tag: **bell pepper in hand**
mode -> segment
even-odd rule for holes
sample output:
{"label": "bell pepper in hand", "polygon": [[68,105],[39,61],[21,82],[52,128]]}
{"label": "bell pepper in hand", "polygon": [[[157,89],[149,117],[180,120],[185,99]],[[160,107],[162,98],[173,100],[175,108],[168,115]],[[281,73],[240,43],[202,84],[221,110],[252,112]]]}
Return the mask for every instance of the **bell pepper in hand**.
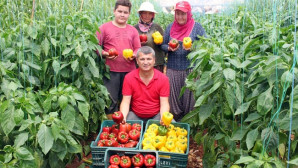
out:
{"label": "bell pepper in hand", "polygon": [[183,45],[185,49],[190,49],[192,45],[192,41],[190,37],[184,37],[183,41]]}
{"label": "bell pepper in hand", "polygon": [[135,167],[142,167],[144,163],[144,156],[141,154],[139,153],[135,155],[132,157],[132,162]]}
{"label": "bell pepper in hand", "polygon": [[153,33],[152,36],[155,44],[159,45],[162,44],[163,40],[163,36],[161,35],[159,31],[157,31]]}
{"label": "bell pepper in hand", "polygon": [[120,166],[123,168],[130,168],[131,166],[131,159],[127,156],[122,156],[120,159]]}
{"label": "bell pepper in hand", "polygon": [[162,119],[161,119],[164,125],[169,126],[170,125],[173,118],[173,115],[169,112],[164,112],[162,115]]}
{"label": "bell pepper in hand", "polygon": [[121,111],[116,111],[118,112],[114,112],[112,116],[113,121],[118,124],[120,124],[122,122],[124,117]]}
{"label": "bell pepper in hand", "polygon": [[151,167],[155,166],[156,162],[156,160],[155,156],[151,154],[147,154],[146,156],[145,154],[144,163],[146,167]]}
{"label": "bell pepper in hand", "polygon": [[119,165],[120,163],[120,156],[118,155],[112,155],[110,158],[109,162],[111,163],[109,164],[115,165]]}
{"label": "bell pepper in hand", "polygon": [[125,59],[132,58],[133,54],[133,50],[131,49],[124,49],[123,52],[123,56]]}

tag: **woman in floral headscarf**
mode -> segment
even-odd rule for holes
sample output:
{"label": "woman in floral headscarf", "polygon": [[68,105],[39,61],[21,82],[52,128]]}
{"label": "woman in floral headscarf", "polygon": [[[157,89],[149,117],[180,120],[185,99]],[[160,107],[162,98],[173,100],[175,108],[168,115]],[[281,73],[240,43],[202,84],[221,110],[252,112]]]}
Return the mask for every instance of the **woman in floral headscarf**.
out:
{"label": "woman in floral headscarf", "polygon": [[[190,52],[190,48],[185,48],[182,44],[184,37],[190,37],[193,42],[200,39],[196,36],[206,36],[204,28],[198,23],[194,21],[192,16],[190,4],[186,1],[181,1],[176,4],[175,9],[175,18],[174,22],[169,25],[166,29],[164,37],[164,41],[162,45],[163,50],[168,53],[167,71],[166,73],[169,78],[170,82],[170,95],[169,99],[170,105],[170,110],[173,114],[176,121],[180,121],[185,115],[193,109],[195,103],[193,93],[187,89],[185,91],[181,98],[179,97],[181,89],[185,86],[185,81],[188,74],[192,71],[192,67],[190,67],[190,62],[187,58],[187,56]],[[178,40],[179,44],[176,48],[171,48],[168,43],[173,39]]]}
{"label": "woman in floral headscarf", "polygon": [[160,45],[156,45],[153,41],[152,35],[155,31],[159,31],[163,36],[163,29],[158,24],[154,23],[153,22],[156,12],[153,5],[149,2],[143,2],[138,10],[139,14],[139,19],[140,17],[138,24],[134,26],[138,31],[141,36],[143,34],[147,36],[147,42],[141,42],[141,45],[144,46],[149,46],[154,49],[156,57],[156,62],[154,68],[158,69],[159,71],[163,72],[163,67],[165,62],[164,60],[165,54],[161,49]]}

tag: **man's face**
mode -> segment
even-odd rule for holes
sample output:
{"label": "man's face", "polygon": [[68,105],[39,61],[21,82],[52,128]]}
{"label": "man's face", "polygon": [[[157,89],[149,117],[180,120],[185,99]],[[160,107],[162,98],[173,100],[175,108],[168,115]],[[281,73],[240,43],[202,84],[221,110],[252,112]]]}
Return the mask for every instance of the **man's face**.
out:
{"label": "man's face", "polygon": [[137,59],[137,63],[140,69],[141,70],[143,71],[147,71],[152,70],[155,64],[155,57],[153,57],[152,53],[150,54],[145,55],[145,54],[140,52],[139,55],[139,57]]}
{"label": "man's face", "polygon": [[119,5],[115,11],[114,9],[115,22],[119,24],[126,24],[126,23],[128,19],[130,14],[129,9],[130,8],[125,6]]}

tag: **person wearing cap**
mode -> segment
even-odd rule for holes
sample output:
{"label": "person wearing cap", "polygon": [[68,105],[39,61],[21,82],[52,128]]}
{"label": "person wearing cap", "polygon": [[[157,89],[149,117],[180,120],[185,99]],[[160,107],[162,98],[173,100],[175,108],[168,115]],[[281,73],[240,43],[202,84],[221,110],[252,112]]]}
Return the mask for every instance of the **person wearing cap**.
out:
{"label": "person wearing cap", "polygon": [[153,41],[152,34],[156,31],[158,31],[163,35],[164,32],[160,25],[157,24],[153,22],[156,12],[153,5],[149,2],[143,2],[138,10],[139,16],[139,23],[134,26],[138,31],[139,35],[145,34],[147,37],[147,42],[141,42],[142,47],[143,46],[149,46],[154,49],[154,50],[156,54],[156,60],[154,68],[155,68],[160,71],[163,72],[164,64],[165,62],[164,57],[165,59],[165,54],[162,49],[160,45],[156,45]]}
{"label": "person wearing cap", "polygon": [[[174,22],[168,25],[165,31],[164,36],[164,40],[162,45],[162,49],[167,53],[168,53],[167,68],[166,74],[169,78],[170,84],[170,95],[169,99],[171,112],[172,112],[176,121],[180,121],[186,114],[193,110],[195,102],[193,94],[189,89],[185,90],[183,95],[180,98],[180,93],[182,89],[185,85],[185,81],[188,74],[192,71],[192,67],[190,67],[190,60],[187,59],[187,55],[190,53],[190,49],[184,48],[182,44],[184,37],[190,37],[192,40],[192,42],[199,40],[198,36],[206,36],[204,28],[197,22],[195,22],[192,16],[191,8],[190,4],[186,1],[181,1],[175,4],[175,9]],[[175,48],[171,48],[168,44],[171,39],[175,39],[179,41],[179,45]]]}
{"label": "person wearing cap", "polygon": [[[128,0],[117,0],[115,4],[114,11],[114,18],[113,20],[103,24],[99,27],[99,31],[95,32],[99,41],[99,45],[102,46],[102,50],[101,55],[104,60],[106,64],[110,69],[110,78],[104,77],[103,80],[104,84],[108,90],[111,101],[111,105],[105,111],[108,119],[112,119],[112,113],[119,110],[119,103],[122,98],[122,86],[125,75],[136,68],[134,59],[137,51],[141,46],[138,31],[131,25],[127,24],[127,21],[130,15],[131,7],[131,2]],[[122,53],[124,49],[129,49],[133,50],[133,58],[124,58]],[[109,50],[114,48],[118,53],[118,55],[109,55]]]}

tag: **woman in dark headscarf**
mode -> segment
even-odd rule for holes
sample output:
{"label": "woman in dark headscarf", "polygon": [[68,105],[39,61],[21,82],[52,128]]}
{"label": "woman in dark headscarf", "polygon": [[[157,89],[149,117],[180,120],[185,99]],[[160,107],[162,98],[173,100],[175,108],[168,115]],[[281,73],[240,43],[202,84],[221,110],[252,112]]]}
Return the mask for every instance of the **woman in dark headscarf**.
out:
{"label": "woman in dark headscarf", "polygon": [[[185,91],[181,98],[179,97],[182,87],[185,86],[185,81],[188,74],[192,71],[192,67],[190,67],[190,62],[187,58],[187,56],[190,52],[190,48],[185,48],[182,44],[184,37],[190,37],[193,42],[200,39],[196,36],[205,36],[205,31],[203,27],[199,23],[195,22],[192,16],[190,4],[186,1],[181,1],[176,4],[175,9],[175,18],[174,22],[167,26],[166,30],[164,34],[164,41],[162,45],[163,50],[168,53],[167,71],[166,73],[169,78],[170,82],[170,95],[169,99],[170,105],[170,110],[173,114],[176,121],[180,121],[185,115],[193,109],[195,103],[193,93],[187,89]],[[176,48],[172,48],[167,44],[173,39],[178,40],[179,44]]]}

